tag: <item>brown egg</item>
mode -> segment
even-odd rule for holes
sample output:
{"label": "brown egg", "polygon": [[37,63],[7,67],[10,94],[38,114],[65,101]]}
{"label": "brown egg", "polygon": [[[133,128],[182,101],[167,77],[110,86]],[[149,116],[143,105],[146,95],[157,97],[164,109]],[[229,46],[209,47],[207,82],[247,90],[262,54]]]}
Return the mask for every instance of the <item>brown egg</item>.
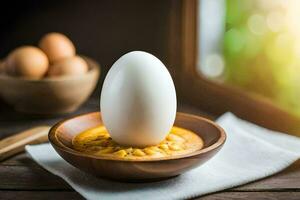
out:
{"label": "brown egg", "polygon": [[61,59],[74,56],[76,51],[74,46],[72,42],[64,35],[59,33],[48,33],[41,39],[39,43],[39,47],[43,50],[48,57],[48,58],[51,64]]}
{"label": "brown egg", "polygon": [[73,56],[75,57],[66,58],[57,62],[50,66],[48,73],[48,76],[52,77],[57,76],[67,76],[80,75],[85,74],[88,70],[88,66],[85,60],[82,58],[78,56]]}
{"label": "brown egg", "polygon": [[46,73],[48,69],[49,62],[47,56],[38,48],[31,46],[24,46],[16,49],[12,52],[9,55],[6,61],[6,72],[10,75],[32,78],[42,78]]}

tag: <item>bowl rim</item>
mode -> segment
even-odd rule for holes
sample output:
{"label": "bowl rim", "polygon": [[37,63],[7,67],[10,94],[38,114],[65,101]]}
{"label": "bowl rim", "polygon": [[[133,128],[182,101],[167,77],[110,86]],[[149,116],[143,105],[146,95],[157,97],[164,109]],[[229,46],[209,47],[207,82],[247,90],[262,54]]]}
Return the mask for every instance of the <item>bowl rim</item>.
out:
{"label": "bowl rim", "polygon": [[87,56],[82,55],[78,55],[81,57],[86,61],[90,69],[86,73],[82,75],[70,76],[64,76],[50,77],[46,77],[39,79],[30,78],[22,77],[11,76],[3,73],[0,73],[0,79],[13,80],[30,82],[35,83],[57,82],[58,82],[70,80],[78,80],[91,75],[97,73],[99,74],[101,70],[100,68],[100,64],[99,64],[93,59]]}
{"label": "bowl rim", "polygon": [[187,158],[196,156],[207,153],[216,149],[217,149],[222,146],[225,142],[227,137],[225,132],[223,128],[214,122],[206,118],[198,116],[198,115],[191,114],[189,113],[177,112],[176,115],[183,115],[187,117],[190,117],[198,119],[210,124],[215,127],[219,131],[220,135],[216,141],[212,144],[207,147],[203,148],[191,153],[176,156],[159,158],[155,158],[147,160],[128,160],[120,158],[115,158],[103,156],[96,156],[83,153],[75,150],[65,145],[58,139],[56,134],[59,127],[65,123],[76,118],[82,117],[88,115],[99,114],[102,112],[89,112],[65,119],[60,121],[53,126],[51,128],[48,134],[48,139],[52,146],[61,150],[61,151],[81,157],[85,157],[98,160],[114,161],[131,162],[153,162],[171,160],[175,160]]}

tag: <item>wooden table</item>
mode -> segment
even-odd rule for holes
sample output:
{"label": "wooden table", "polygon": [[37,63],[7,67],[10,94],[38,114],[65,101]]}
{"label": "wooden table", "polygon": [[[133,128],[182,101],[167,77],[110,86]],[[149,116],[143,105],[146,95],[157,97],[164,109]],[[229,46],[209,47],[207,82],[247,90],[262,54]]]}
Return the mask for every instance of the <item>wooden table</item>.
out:
{"label": "wooden table", "polygon": [[[0,199],[75,199],[84,199],[60,178],[48,172],[36,164],[26,153],[23,153],[0,163]],[[218,199],[280,199],[285,200],[300,199],[300,161],[280,173],[271,177],[249,184],[239,187],[201,197],[201,199],[209,200]],[[52,118],[42,118],[38,116],[26,115],[15,112],[5,106],[0,101],[0,139],[15,133],[37,125],[47,124],[52,125],[60,119],[67,117],[69,115]],[[92,98],[76,112],[71,115],[99,110],[99,102],[97,98]],[[212,117],[195,108],[185,105],[181,105],[178,110]]]}

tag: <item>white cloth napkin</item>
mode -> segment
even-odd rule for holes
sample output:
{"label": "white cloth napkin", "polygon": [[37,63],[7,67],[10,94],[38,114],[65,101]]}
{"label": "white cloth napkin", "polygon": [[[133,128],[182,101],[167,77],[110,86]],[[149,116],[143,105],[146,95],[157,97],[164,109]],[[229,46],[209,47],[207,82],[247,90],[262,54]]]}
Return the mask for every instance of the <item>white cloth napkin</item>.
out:
{"label": "white cloth napkin", "polygon": [[190,198],[222,190],[247,183],[256,180],[272,175],[282,170],[300,158],[300,139],[296,137],[268,130],[237,118],[237,117],[230,113],[226,113],[216,121],[225,129],[227,136],[227,140],[222,150],[213,158],[203,165],[195,169],[175,178],[159,182],[147,183],[122,183],[99,179],[80,171],[69,164],[60,157],[49,144],[26,146],[27,151],[35,161],[50,172],[64,179],[72,187],[84,197],[91,200],[102,199],[114,199],[118,200],[127,199],[131,200],[136,199],[179,199]]}

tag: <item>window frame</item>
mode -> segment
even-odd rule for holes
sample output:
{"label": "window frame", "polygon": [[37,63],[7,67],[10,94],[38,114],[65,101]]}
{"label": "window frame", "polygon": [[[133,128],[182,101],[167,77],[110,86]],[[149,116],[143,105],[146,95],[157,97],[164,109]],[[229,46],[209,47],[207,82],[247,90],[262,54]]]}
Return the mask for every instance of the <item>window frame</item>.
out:
{"label": "window frame", "polygon": [[300,136],[300,118],[287,112],[277,106],[268,99],[256,94],[247,92],[241,88],[232,86],[209,79],[199,74],[197,69],[198,41],[197,35],[198,5],[198,0],[172,0],[170,12],[169,43],[169,58],[168,63],[171,67],[179,98],[184,102],[188,103],[214,115],[220,115],[225,112],[230,111],[240,117],[270,129],[289,133]]}

